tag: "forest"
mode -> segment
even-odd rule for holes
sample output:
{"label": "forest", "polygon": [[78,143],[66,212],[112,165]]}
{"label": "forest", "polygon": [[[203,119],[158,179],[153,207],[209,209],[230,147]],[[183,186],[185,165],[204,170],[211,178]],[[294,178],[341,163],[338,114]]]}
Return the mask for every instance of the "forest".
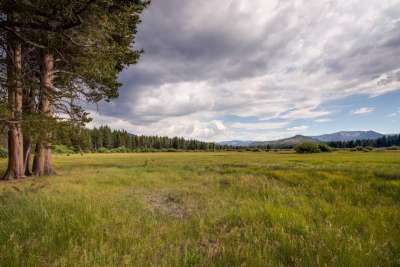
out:
{"label": "forest", "polygon": [[181,137],[172,137],[135,135],[131,134],[124,130],[111,130],[111,128],[107,126],[100,126],[102,127],[91,129],[81,129],[69,131],[66,129],[60,128],[54,132],[54,143],[70,147],[77,151],[92,152],[105,152],[112,151],[116,152],[149,151],[153,150],[164,151],[175,151],[179,150],[186,151],[195,151],[199,150],[206,151],[213,151],[222,148],[214,143],[209,143],[191,139],[185,139]]}
{"label": "forest", "polygon": [[400,146],[400,134],[396,135],[386,135],[377,139],[369,140],[356,140],[348,141],[328,142],[327,144],[332,147],[337,148],[345,148],[366,147],[371,147],[380,148]]}

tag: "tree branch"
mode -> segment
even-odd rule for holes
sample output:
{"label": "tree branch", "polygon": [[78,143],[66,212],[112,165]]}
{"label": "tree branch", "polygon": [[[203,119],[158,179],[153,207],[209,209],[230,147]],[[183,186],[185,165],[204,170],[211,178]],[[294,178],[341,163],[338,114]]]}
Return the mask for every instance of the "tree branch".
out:
{"label": "tree branch", "polygon": [[13,34],[19,39],[22,41],[31,45],[38,48],[45,49],[46,47],[36,43],[32,41],[25,38],[12,28],[10,27],[3,27],[7,30]]}

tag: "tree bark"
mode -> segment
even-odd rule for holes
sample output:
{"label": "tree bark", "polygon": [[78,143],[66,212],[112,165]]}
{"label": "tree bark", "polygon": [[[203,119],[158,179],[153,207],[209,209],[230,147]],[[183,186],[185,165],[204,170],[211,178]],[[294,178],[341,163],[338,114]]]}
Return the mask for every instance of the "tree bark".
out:
{"label": "tree bark", "polygon": [[[51,103],[50,99],[52,90],[53,82],[54,63],[54,59],[53,55],[50,51],[46,51],[43,55],[41,61],[41,74],[40,81],[41,85],[40,108],[40,112],[43,116],[52,117]],[[55,174],[52,167],[51,144],[49,141],[50,137],[49,129],[42,133],[36,146],[34,163],[33,170],[34,175],[38,176],[49,175]]]}
{"label": "tree bark", "polygon": [[[22,129],[21,125],[22,115],[23,88],[21,79],[22,73],[22,52],[21,43],[14,37],[12,33],[8,33],[7,42],[7,72],[8,94],[8,100],[10,115],[10,119],[8,129],[8,164],[6,172],[2,178],[5,180],[16,179],[24,177],[23,139]],[[12,19],[11,14],[8,19]]]}

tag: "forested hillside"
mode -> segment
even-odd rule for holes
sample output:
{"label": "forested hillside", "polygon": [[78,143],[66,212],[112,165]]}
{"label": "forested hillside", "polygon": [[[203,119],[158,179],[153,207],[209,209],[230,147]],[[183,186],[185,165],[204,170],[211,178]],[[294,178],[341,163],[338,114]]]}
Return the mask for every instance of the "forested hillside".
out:
{"label": "forested hillside", "polygon": [[387,135],[377,139],[373,140],[362,140],[346,141],[328,142],[328,145],[335,148],[353,148],[358,146],[365,147],[369,146],[372,147],[385,147],[400,146],[400,134],[396,135]]}

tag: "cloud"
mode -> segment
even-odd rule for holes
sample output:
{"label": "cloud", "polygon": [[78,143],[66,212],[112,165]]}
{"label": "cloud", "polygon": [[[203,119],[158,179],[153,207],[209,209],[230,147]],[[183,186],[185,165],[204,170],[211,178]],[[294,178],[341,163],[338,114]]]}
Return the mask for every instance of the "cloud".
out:
{"label": "cloud", "polygon": [[303,125],[299,126],[297,126],[289,128],[287,128],[288,131],[295,132],[302,132],[308,129],[310,127]]}
{"label": "cloud", "polygon": [[361,115],[371,113],[375,111],[375,108],[367,107],[363,107],[361,108],[360,108],[356,110],[352,111],[352,114],[357,115]]}
{"label": "cloud", "polygon": [[322,123],[329,122],[333,120],[329,118],[322,118],[320,119],[316,119],[315,122]]}
{"label": "cloud", "polygon": [[389,117],[393,117],[400,116],[400,108],[398,108],[397,111],[394,112],[387,115]]}
{"label": "cloud", "polygon": [[182,136],[188,138],[196,138],[202,140],[209,140],[212,138],[216,138],[221,141],[226,135],[227,128],[221,120],[214,120],[206,122],[200,120],[195,117],[187,118],[188,117],[174,118],[169,118],[143,125],[133,123],[129,121],[115,117],[100,114],[96,112],[92,112],[91,115],[94,119],[88,126],[91,128],[103,125],[107,125],[114,129],[124,129],[133,134],[172,136]]}
{"label": "cloud", "polygon": [[[400,4],[398,0],[339,0],[335,1],[303,0],[290,1],[238,0],[205,1],[197,0],[153,0],[149,9],[145,11],[137,38],[136,47],[145,49],[145,53],[139,63],[129,68],[121,74],[120,79],[124,84],[119,97],[110,104],[104,103],[100,105],[101,114],[132,128],[134,132],[193,137],[216,140],[225,136],[236,139],[240,137],[261,138],[287,134],[286,128],[289,123],[304,123],[297,120],[323,120],[325,116],[333,116],[333,111],[326,108],[326,103],[355,95],[362,94],[373,97],[400,89],[400,70],[398,60],[400,52]],[[258,121],[276,120],[276,124],[230,122],[223,119],[228,116],[251,117]],[[215,121],[220,121],[226,128],[218,130]],[[255,132],[269,128],[269,133]]]}
{"label": "cloud", "polygon": [[283,129],[289,123],[285,122],[258,122],[256,123],[234,123],[230,125],[231,128],[235,128],[243,130],[264,130],[279,129]]}
{"label": "cloud", "polygon": [[309,119],[322,117],[330,114],[330,112],[328,111],[315,110],[315,108],[313,107],[311,108],[303,108],[292,110],[285,114],[279,116],[280,118],[287,119],[304,119],[311,118]]}

